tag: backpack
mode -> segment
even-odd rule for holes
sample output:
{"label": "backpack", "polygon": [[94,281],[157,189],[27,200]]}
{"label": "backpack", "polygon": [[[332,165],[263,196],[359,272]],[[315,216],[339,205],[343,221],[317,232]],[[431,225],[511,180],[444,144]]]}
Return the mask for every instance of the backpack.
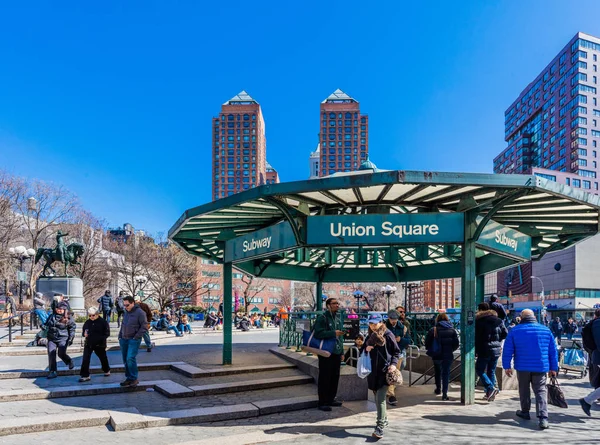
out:
{"label": "backpack", "polygon": [[594,339],[592,327],[595,320],[592,320],[586,324],[581,331],[581,334],[584,348],[590,353],[598,348]]}

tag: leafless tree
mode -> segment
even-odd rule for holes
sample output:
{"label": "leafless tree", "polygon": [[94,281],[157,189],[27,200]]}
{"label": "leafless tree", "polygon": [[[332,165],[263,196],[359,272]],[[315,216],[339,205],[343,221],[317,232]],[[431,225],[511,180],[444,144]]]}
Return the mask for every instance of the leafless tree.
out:
{"label": "leafless tree", "polygon": [[306,282],[294,282],[294,306],[299,307],[305,310],[312,311],[316,310],[316,287],[314,283]]}
{"label": "leafless tree", "polygon": [[22,179],[9,174],[0,170],[0,277],[5,291],[7,290],[9,281],[14,275],[16,271],[14,264],[8,253],[8,248],[21,237],[19,222],[14,205],[17,196],[23,193],[25,187],[25,183]]}
{"label": "leafless tree", "polygon": [[113,277],[117,277],[120,288],[127,294],[133,296],[137,295],[143,288],[148,279],[146,275],[148,270],[149,252],[152,243],[140,237],[132,236],[126,239],[113,238],[108,234],[104,236],[103,244],[108,250],[116,254],[110,263],[110,271]]}
{"label": "leafless tree", "polygon": [[[369,311],[385,311],[387,307],[387,295],[381,291],[381,287],[391,283],[352,283],[353,292],[358,290],[364,293],[363,299]],[[401,303],[402,288],[400,283],[392,284],[397,288],[396,293],[390,296],[390,308],[394,308]]]}
{"label": "leafless tree", "polygon": [[243,273],[241,280],[243,284],[242,285],[242,291],[244,299],[244,312],[248,314],[249,312],[249,307],[252,302],[254,297],[261,293],[266,287],[268,283],[266,280],[254,276],[246,273]]}

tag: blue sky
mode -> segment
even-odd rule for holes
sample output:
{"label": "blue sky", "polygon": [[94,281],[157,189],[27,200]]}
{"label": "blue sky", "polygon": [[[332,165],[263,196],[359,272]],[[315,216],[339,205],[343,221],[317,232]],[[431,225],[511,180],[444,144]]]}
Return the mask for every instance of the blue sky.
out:
{"label": "blue sky", "polygon": [[[600,36],[600,2],[594,0],[571,2],[555,0],[526,1],[498,0],[403,2],[316,1],[288,2],[275,1],[229,2],[172,1],[84,2],[4,2],[0,7],[0,168],[22,176],[60,181],[79,196],[86,207],[115,226],[127,222],[151,232],[166,232],[185,209],[207,202],[211,195],[210,146],[211,118],[219,113],[221,104],[244,89],[261,104],[266,122],[268,159],[284,181],[305,179],[308,175],[308,156],[317,144],[320,102],[338,87],[357,99],[370,119],[370,157],[380,168],[449,171],[492,172],[492,160],[503,148],[503,111],[578,30]],[[62,170],[69,175],[56,178]]]}

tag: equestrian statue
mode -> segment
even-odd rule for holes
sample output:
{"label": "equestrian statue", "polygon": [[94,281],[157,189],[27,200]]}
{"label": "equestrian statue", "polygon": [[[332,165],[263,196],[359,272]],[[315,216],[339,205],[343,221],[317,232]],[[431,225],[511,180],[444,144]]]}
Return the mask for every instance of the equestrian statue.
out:
{"label": "equestrian statue", "polygon": [[47,273],[48,269],[52,272],[52,276],[56,276],[56,271],[50,266],[57,261],[64,264],[64,276],[68,277],[67,272],[68,265],[81,265],[78,260],[85,253],[85,248],[83,244],[74,242],[66,246],[63,238],[68,236],[68,232],[63,234],[61,230],[58,230],[56,237],[57,245],[55,249],[41,247],[37,249],[35,260],[36,265],[40,259],[44,258],[45,262],[41,277],[48,277]]}

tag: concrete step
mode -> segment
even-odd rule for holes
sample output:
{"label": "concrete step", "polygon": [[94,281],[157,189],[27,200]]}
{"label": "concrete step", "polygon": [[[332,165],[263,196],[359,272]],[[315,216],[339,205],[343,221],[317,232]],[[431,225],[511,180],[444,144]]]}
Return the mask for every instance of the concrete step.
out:
{"label": "concrete step", "polygon": [[213,377],[239,374],[265,372],[263,371],[275,371],[279,370],[292,369],[296,368],[297,365],[285,363],[270,365],[247,366],[243,367],[228,367],[208,369],[203,369],[184,363],[182,364],[172,364],[171,369],[187,377],[194,378]]}
{"label": "concrete step", "polygon": [[50,415],[0,419],[0,436],[15,435],[19,434],[87,427],[93,427],[106,425],[110,420],[110,415],[109,411],[87,410],[83,410],[64,416],[54,414]]}
{"label": "concrete step", "polygon": [[267,389],[314,383],[314,379],[309,376],[291,376],[287,377],[278,377],[267,379],[263,379],[231,382],[227,383],[219,383],[204,385],[190,386],[189,388],[194,391],[195,396],[215,395],[220,394]]}
{"label": "concrete step", "polygon": [[[47,370],[12,370],[14,371],[0,372],[0,380],[8,379],[29,378],[27,379],[45,377],[49,374]],[[138,371],[170,370],[174,366],[178,366],[187,365],[183,362],[164,362],[160,363],[138,363]],[[62,376],[79,375],[81,367],[77,366],[72,369],[58,367],[58,376]],[[111,373],[124,373],[124,364],[116,364],[111,366]],[[102,374],[103,372],[101,366],[90,366],[90,374]]]}
{"label": "concrete step", "polygon": [[[12,347],[6,347],[0,348],[0,356],[18,356],[41,355],[46,355],[48,350],[44,347],[30,347],[14,346]],[[69,354],[74,353],[79,353],[83,352],[83,347],[73,344],[67,351]],[[108,345],[107,351],[120,350],[118,343],[114,345]]]}

